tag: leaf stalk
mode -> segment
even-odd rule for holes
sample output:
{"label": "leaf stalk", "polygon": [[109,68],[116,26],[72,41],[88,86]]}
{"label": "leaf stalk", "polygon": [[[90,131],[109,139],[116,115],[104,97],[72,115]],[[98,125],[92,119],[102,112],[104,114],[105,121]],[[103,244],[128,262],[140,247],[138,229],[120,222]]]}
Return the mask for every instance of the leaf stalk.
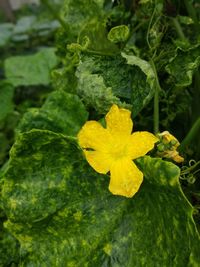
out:
{"label": "leaf stalk", "polygon": [[152,60],[151,58],[150,63],[154,72],[155,78],[155,86],[154,103],[154,134],[157,134],[159,131],[159,93],[161,89],[159,81],[157,72],[153,59]]}

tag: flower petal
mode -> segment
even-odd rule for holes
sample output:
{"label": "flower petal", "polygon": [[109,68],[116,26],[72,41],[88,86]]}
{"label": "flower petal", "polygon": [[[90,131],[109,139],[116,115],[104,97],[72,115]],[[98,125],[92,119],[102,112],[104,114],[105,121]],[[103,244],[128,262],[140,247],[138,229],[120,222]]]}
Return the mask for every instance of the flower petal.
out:
{"label": "flower petal", "polygon": [[87,121],[81,129],[78,134],[78,138],[79,144],[82,148],[90,148],[96,150],[103,151],[107,151],[107,147],[109,142],[111,138],[111,136],[108,130],[104,128],[103,128],[101,124],[95,121]]}
{"label": "flower petal", "polygon": [[113,162],[113,159],[109,156],[110,155],[99,151],[86,151],[85,149],[84,153],[88,162],[92,167],[93,169],[99,173],[105,174],[109,171],[111,166]]}
{"label": "flower petal", "polygon": [[109,111],[106,116],[106,120],[107,128],[112,134],[116,134],[123,135],[121,134],[130,135],[132,131],[133,123],[131,119],[131,113],[129,110],[121,108],[120,110],[117,105],[114,104]]}
{"label": "flower petal", "polygon": [[115,162],[111,167],[111,177],[109,186],[109,190],[110,190],[112,194],[117,195],[125,196],[130,198],[131,197],[138,191],[143,180],[143,174],[131,160],[127,158],[125,158]]}
{"label": "flower petal", "polygon": [[127,152],[128,156],[132,159],[135,159],[139,157],[143,156],[148,152],[153,149],[154,145],[158,140],[158,138],[152,134],[148,132],[144,131],[140,132],[136,132],[131,135],[127,148]]}

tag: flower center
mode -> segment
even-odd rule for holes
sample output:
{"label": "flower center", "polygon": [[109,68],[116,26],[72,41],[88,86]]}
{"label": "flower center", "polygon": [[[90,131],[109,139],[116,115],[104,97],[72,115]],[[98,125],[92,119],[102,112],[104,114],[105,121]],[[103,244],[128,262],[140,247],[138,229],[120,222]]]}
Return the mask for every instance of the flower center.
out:
{"label": "flower center", "polygon": [[122,158],[127,156],[127,145],[125,144],[121,145],[123,144],[119,144],[117,143],[113,145],[112,148],[111,152],[110,152],[112,157],[113,157],[114,160],[117,160],[122,159]]}

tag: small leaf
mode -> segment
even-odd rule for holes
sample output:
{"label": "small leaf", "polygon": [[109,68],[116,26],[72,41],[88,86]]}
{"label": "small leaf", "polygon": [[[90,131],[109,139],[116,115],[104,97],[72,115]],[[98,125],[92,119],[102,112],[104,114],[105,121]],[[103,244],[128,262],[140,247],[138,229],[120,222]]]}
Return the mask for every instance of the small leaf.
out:
{"label": "small leaf", "polygon": [[124,42],[128,39],[130,32],[129,28],[125,25],[120,25],[115,27],[114,27],[109,31],[108,36],[108,40],[114,43]]}
{"label": "small leaf", "polygon": [[88,40],[87,43],[88,43],[87,48],[88,49],[92,51],[102,52],[104,54],[110,54],[114,55],[118,53],[118,49],[116,45],[109,40],[108,41],[107,35],[107,31],[105,23],[104,23],[100,20],[98,18],[94,18],[85,24],[82,28],[80,32],[78,38],[80,44],[85,43],[85,38],[89,39]]}
{"label": "small leaf", "polygon": [[179,15],[178,17],[177,15],[179,22],[180,20],[180,23],[187,25],[195,24],[194,23],[194,21],[192,20],[193,19],[187,16],[183,16]]}
{"label": "small leaf", "polygon": [[177,47],[176,54],[173,58],[172,57],[169,63],[166,67],[167,72],[171,75],[173,76],[175,83],[177,87],[185,87],[189,86],[192,82],[192,79],[193,75],[200,65],[200,46],[199,44],[185,50]]}
{"label": "small leaf", "polygon": [[85,0],[84,2],[81,0],[72,1],[74,0],[69,0],[67,1],[66,1],[62,11],[62,14],[65,21],[69,27],[69,33],[75,41],[79,33],[82,28],[91,18],[96,17],[101,17],[102,13],[102,9],[104,4],[104,0]]}

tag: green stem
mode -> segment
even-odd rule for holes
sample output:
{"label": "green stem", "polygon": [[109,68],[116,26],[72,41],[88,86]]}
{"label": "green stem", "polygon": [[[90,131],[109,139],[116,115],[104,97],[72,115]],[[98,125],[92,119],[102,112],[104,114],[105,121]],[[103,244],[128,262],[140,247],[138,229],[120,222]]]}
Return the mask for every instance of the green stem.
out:
{"label": "green stem", "polygon": [[78,142],[76,141],[78,141],[77,137],[69,136],[64,136],[67,140],[72,141]]}
{"label": "green stem", "polygon": [[181,40],[186,41],[187,39],[185,36],[181,26],[178,20],[176,19],[178,18],[172,18],[172,22],[173,22],[175,28],[178,35]]}
{"label": "green stem", "polygon": [[193,19],[196,31],[199,32],[200,32],[200,27],[197,15],[196,14],[195,8],[193,6],[190,0],[184,0],[184,3],[188,13],[191,18]]}
{"label": "green stem", "polygon": [[157,71],[153,60],[151,58],[150,63],[151,65],[155,75],[156,81],[155,87],[154,102],[154,134],[157,134],[159,131],[159,92],[161,89],[158,77]]}
{"label": "green stem", "polygon": [[69,28],[67,24],[65,22],[60,16],[59,14],[49,2],[49,0],[41,0],[41,1],[49,10],[55,18],[57,20],[58,20],[62,27],[68,32]]}
{"label": "green stem", "polygon": [[181,143],[180,148],[179,146],[179,151],[183,151],[184,148],[191,143],[191,142],[200,132],[200,116],[193,125],[189,132]]}

